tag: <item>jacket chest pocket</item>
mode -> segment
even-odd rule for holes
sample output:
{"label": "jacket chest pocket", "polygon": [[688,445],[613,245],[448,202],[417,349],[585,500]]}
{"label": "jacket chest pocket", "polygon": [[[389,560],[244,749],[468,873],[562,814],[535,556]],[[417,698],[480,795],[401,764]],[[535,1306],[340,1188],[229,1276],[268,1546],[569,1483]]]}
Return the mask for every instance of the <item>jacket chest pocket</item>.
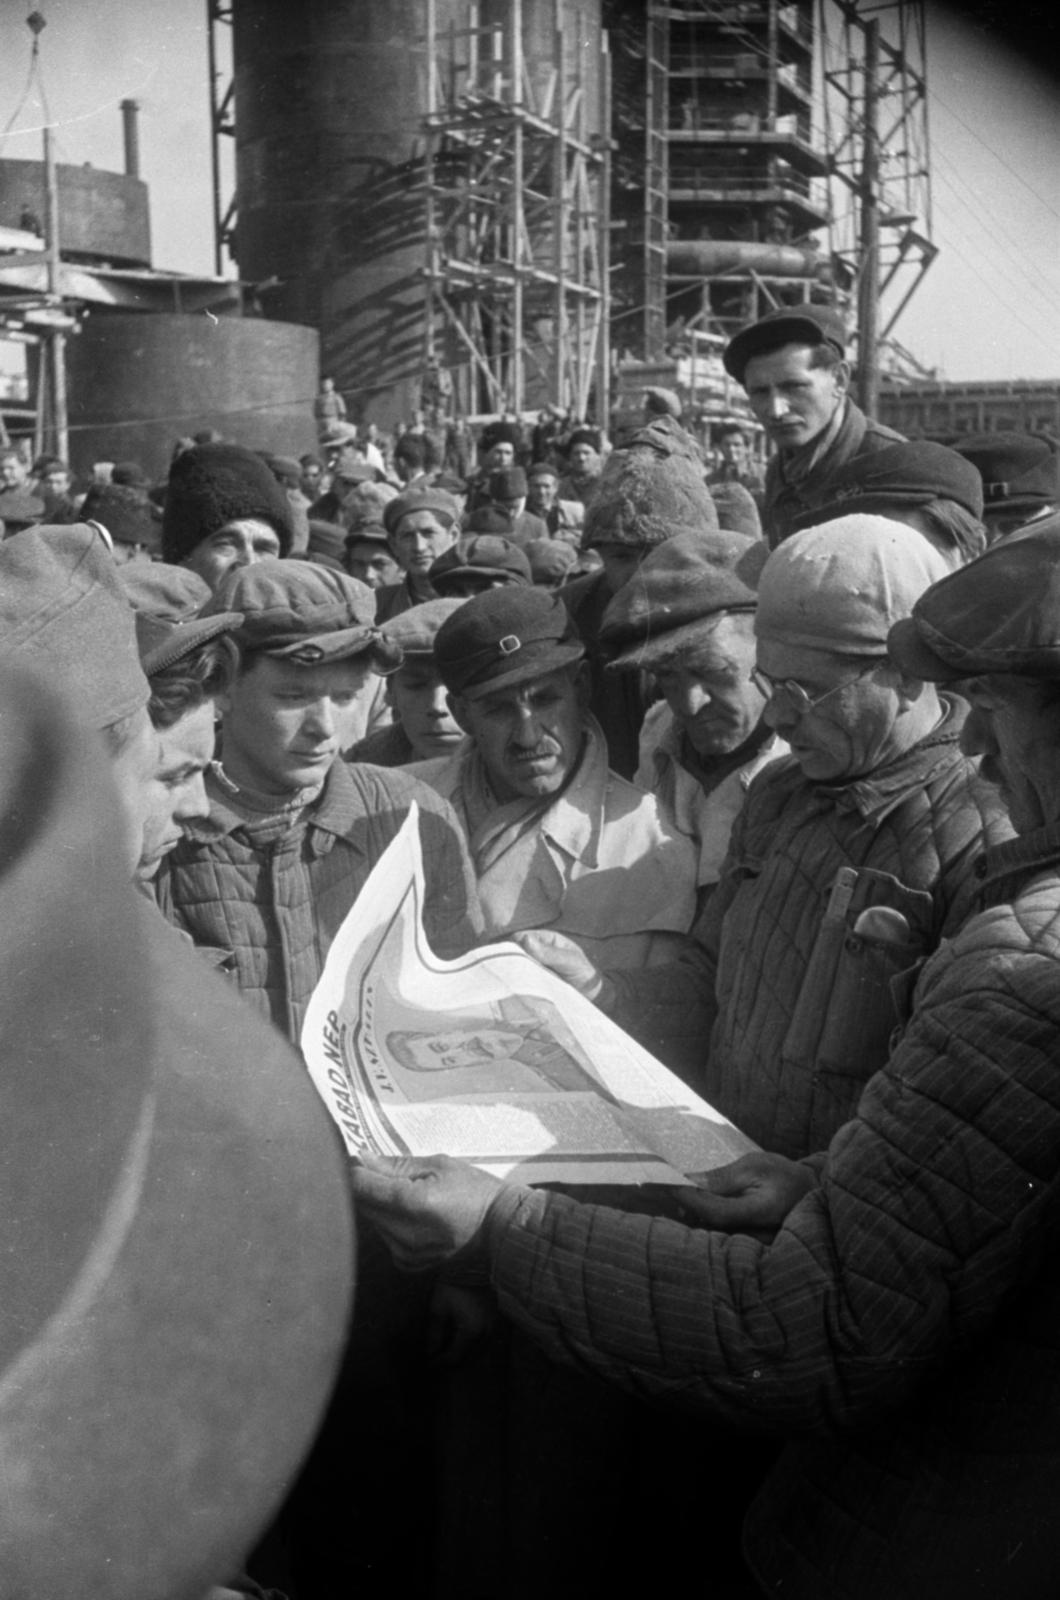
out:
{"label": "jacket chest pocket", "polygon": [[867,1081],[887,1060],[890,1038],[896,1026],[908,1020],[905,1011],[913,984],[894,981],[921,965],[932,946],[933,901],[929,893],[909,888],[892,875],[870,869],[843,868],[831,888],[785,1040],[784,1058],[810,1069],[814,1073]]}

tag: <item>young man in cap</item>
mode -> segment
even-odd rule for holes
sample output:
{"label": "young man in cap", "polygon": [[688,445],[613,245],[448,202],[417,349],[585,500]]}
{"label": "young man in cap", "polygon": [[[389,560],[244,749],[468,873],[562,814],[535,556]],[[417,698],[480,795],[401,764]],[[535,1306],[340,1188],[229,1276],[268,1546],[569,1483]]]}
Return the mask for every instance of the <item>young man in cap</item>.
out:
{"label": "young man in cap", "polygon": [[932,543],[950,567],[961,566],[986,550],[987,532],[982,521],[984,492],[978,470],[958,452],[925,439],[898,443],[853,459],[836,471],[829,487],[829,503],[797,518],[798,529],[819,525],[844,515],[863,513],[888,517],[915,529]]}
{"label": "young man in cap", "polygon": [[[1060,528],[1055,519],[936,582],[889,635],[889,653],[903,678],[952,684],[970,704],[961,739],[1005,797],[1019,835],[981,856],[975,914],[922,968],[911,1013],[847,1123],[757,1215],[768,1239],[708,1231],[725,1224],[723,1204],[689,1190],[694,1229],[580,1205],[566,1197],[505,1185],[456,1161],[370,1162],[353,1176],[359,1206],[384,1232],[405,1268],[442,1263],[459,1250],[461,1267],[487,1271],[502,1311],[560,1363],[572,1363],[644,1396],[678,1397],[702,1418],[790,1439],[744,1522],[743,1553],[762,1592],[803,1600],[989,1595],[1034,1600],[1054,1591],[1060,1552],[1055,1505],[1060,1486],[1060,1279],[1060,1099],[1056,1086],[1060,1025]],[[704,1451],[726,1456],[705,1428]],[[666,1581],[657,1542],[653,1579]]]}
{"label": "young man in cap", "polygon": [[560,482],[560,494],[563,499],[579,501],[583,506],[587,506],[597,486],[602,468],[600,449],[602,444],[599,433],[592,429],[580,428],[573,431],[567,445],[568,470]]}
{"label": "young man in cap", "polygon": [[443,490],[428,486],[410,488],[387,504],[382,515],[392,554],[404,571],[402,582],[381,589],[378,596],[377,619],[381,624],[400,612],[435,597],[429,576],[431,564],[459,538],[460,509],[453,496]]}
{"label": "young man in cap", "polygon": [[438,598],[400,613],[382,626],[381,634],[402,651],[401,665],[385,678],[386,690],[394,715],[393,724],[368,735],[348,753],[347,760],[388,767],[403,766],[449,756],[463,741],[465,734],[453,718],[447,702],[447,693],[434,660],[434,641],[441,624],[464,603],[460,598]]}
{"label": "young man in cap", "polygon": [[374,625],[374,595],[353,579],[304,562],[267,561],[236,569],[225,580],[205,614],[238,611],[244,620],[234,636],[242,654],[239,675],[219,701],[223,719],[220,762],[206,777],[210,816],[192,827],[168,861],[160,891],[164,908],[198,943],[232,950],[240,989],[294,1042],[298,1041],[306,1007],[332,940],[374,865],[403,822],[413,800],[418,801],[426,871],[425,929],[438,955],[458,954],[473,944],[479,926],[474,884],[462,837],[450,810],[427,788],[398,772],[348,764],[341,758],[368,674],[393,670],[401,653]]}
{"label": "young man in cap", "polygon": [[292,510],[284,491],[259,455],[240,446],[219,443],[196,446],[179,454],[171,464],[162,523],[162,557],[167,563],[186,566],[199,575],[214,590],[230,569],[270,557],[285,556],[291,551],[293,533]]}
{"label": "young man in cap", "polygon": [[577,548],[584,517],[584,508],[580,501],[559,499],[559,473],[549,461],[539,461],[532,466],[527,476],[527,505],[530,511],[545,523],[548,537],[562,540]]}
{"label": "young man in cap", "polygon": [[983,516],[991,541],[1053,515],[1060,504],[1060,454],[1056,440],[1041,434],[1004,433],[959,438],[953,446],[980,474],[984,503]]}
{"label": "young man in cap", "polygon": [[794,531],[796,516],[825,502],[831,475],[847,461],[901,439],[901,435],[866,417],[849,397],[850,368],[845,358],[846,332],[841,316],[833,308],[809,304],[775,311],[738,333],[728,344],[723,357],[727,372],[745,387],[753,413],[777,451],[767,467],[762,515],[763,527],[772,547]]}
{"label": "young man in cap", "polygon": [[794,536],[774,551],[761,573],[755,623],[757,680],[767,700],[764,719],[790,747],[792,758],[771,764],[752,784],[734,824],[719,886],[682,960],[652,974],[617,974],[595,982],[598,1003],[683,1074],[756,1142],[795,1160],[821,1149],[854,1110],[864,1084],[886,1059],[889,1038],[906,1014],[892,979],[916,967],[963,923],[976,892],[975,861],[983,846],[1008,836],[1008,819],[959,748],[962,705],[892,667],[885,648],[889,629],[946,569],[940,556],[918,533],[882,518],[851,516]]}
{"label": "young man in cap", "polygon": [[350,575],[375,591],[396,585],[401,582],[402,568],[392,555],[380,507],[378,517],[366,514],[355,521],[346,535],[344,558],[345,569]]}
{"label": "young man in cap", "polygon": [[600,633],[601,646],[611,654],[612,673],[649,672],[665,698],[650,709],[641,732],[641,760],[635,781],[655,796],[697,848],[699,888],[716,886],[734,822],[753,777],[790,751],[763,718],[766,697],[752,675],[756,658],[754,627],[758,580],[769,550],[763,541],[728,531],[678,534],[651,553],[606,608]]}
{"label": "young man in cap", "polygon": [[451,712],[471,745],[414,771],[451,802],[468,838],[488,938],[544,926],[568,934],[583,949],[617,966],[639,966],[670,958],[695,913],[694,859],[691,848],[662,815],[655,801],[609,771],[606,748],[599,727],[588,714],[588,683],[581,642],[559,595],[515,585],[477,595],[444,621],[435,640],[435,663],[448,692]]}
{"label": "young man in cap", "polygon": [[602,569],[577,578],[560,591],[586,646],[591,686],[591,710],[603,729],[612,769],[631,780],[639,764],[639,732],[652,695],[643,674],[624,674],[619,680],[606,672],[607,656],[600,646],[599,633],[606,607],[652,549],[684,529],[707,531],[719,527],[715,509],[704,479],[702,464],[688,436],[671,418],[660,417],[611,454],[585,518],[581,548],[599,553]]}
{"label": "young man in cap", "polygon": [[747,489],[754,497],[756,505],[760,506],[764,492],[764,476],[754,462],[747,430],[740,422],[730,421],[713,430],[711,441],[721,459],[710,475],[710,484],[737,483]]}

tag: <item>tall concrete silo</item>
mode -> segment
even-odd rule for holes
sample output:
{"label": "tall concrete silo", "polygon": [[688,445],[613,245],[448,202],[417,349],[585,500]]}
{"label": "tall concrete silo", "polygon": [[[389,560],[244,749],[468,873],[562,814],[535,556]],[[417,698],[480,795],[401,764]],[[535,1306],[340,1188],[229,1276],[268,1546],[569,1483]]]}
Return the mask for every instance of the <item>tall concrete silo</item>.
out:
{"label": "tall concrete silo", "polygon": [[[575,136],[598,142],[604,123],[600,85],[600,0],[324,0],[236,0],[233,8],[237,202],[235,251],[241,276],[258,284],[266,314],[320,328],[323,369],[332,373],[356,415],[369,407],[383,422],[407,415],[415,402],[429,344],[425,334],[428,216],[425,173],[432,170],[444,210],[445,186],[464,152],[472,166],[493,139],[498,153],[489,181],[476,189],[476,203],[503,211],[512,201],[511,169],[504,151],[517,121],[528,146],[546,139],[559,100],[556,85],[557,31],[565,31],[567,99],[577,104]],[[437,330],[449,365],[474,361],[440,310]],[[545,186],[558,180],[559,164],[540,160],[525,182]],[[523,80],[513,89],[511,37],[518,25]],[[425,165],[445,148],[444,168]],[[528,268],[528,291],[539,284]]]}

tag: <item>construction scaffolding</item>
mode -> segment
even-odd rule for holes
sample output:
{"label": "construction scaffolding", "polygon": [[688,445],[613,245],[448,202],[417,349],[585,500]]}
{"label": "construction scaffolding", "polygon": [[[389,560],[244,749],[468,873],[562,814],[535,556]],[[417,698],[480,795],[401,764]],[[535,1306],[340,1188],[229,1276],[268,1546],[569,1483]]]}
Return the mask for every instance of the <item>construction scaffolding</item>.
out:
{"label": "construction scaffolding", "polygon": [[[550,53],[525,54],[523,0],[509,0],[501,20],[482,21],[476,0],[448,9],[446,26],[439,27],[436,0],[427,0],[429,78],[425,138],[425,368],[437,361],[454,371],[455,410],[464,417],[527,412],[552,403],[578,417],[607,415],[609,366],[609,138],[609,61],[598,32],[590,39],[580,7],[555,0]],[[590,123],[586,78],[591,62],[597,111]]]}

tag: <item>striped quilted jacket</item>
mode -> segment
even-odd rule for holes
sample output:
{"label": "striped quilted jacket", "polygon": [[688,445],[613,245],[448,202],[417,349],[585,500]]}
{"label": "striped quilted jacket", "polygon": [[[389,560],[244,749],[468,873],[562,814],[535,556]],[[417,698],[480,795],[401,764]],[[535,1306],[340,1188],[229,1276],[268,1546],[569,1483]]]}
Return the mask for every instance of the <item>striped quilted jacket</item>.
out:
{"label": "striped quilted jacket", "polygon": [[[888,766],[844,786],[823,786],[806,779],[793,758],[773,763],[753,781],[733,830],[720,882],[686,955],[676,964],[638,973],[611,973],[619,999],[611,1014],[764,1148],[797,1158],[825,1147],[835,1130],[853,1115],[864,1083],[886,1062],[891,1033],[907,1017],[912,983],[927,957],[968,918],[979,884],[974,867],[984,845],[1008,839],[1012,829],[995,791],[977,780],[975,767],[956,746],[963,715],[953,705],[936,731]],[[884,908],[883,933],[855,933],[863,912]]]}

